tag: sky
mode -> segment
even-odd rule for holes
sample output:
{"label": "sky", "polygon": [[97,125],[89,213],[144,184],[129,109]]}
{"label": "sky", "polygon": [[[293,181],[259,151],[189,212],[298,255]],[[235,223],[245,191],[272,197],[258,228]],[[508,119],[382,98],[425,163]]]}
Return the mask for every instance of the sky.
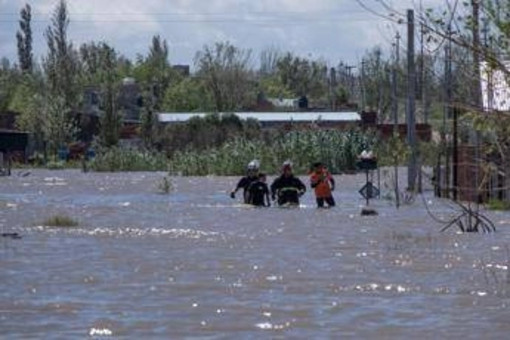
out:
{"label": "sky", "polygon": [[[290,51],[302,56],[322,59],[332,66],[342,61],[348,64],[356,64],[366,51],[378,46],[388,52],[397,29],[404,33],[405,27],[375,14],[387,15],[388,11],[379,0],[67,0],[70,17],[69,36],[75,46],[92,41],[105,41],[126,57],[134,58],[139,54],[146,55],[153,35],[158,35],[167,40],[170,51],[170,63],[175,64],[193,64],[194,55],[205,46],[226,40],[238,47],[251,50],[256,63],[260,52],[273,47],[283,52]],[[17,59],[15,34],[18,29],[19,11],[27,1],[31,6],[34,46],[34,53],[38,59],[47,52],[43,33],[59,0],[0,0],[0,57],[6,57],[15,63]],[[420,0],[387,0],[383,1],[405,15],[405,9],[419,8]],[[421,0],[424,8],[443,6],[446,0]],[[363,3],[369,10],[361,6],[359,2]]]}

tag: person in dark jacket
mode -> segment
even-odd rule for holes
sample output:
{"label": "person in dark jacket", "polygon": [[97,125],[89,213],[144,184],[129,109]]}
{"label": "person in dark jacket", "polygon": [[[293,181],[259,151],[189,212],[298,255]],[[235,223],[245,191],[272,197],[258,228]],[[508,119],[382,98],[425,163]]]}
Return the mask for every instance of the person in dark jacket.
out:
{"label": "person in dark jacket", "polygon": [[230,198],[235,199],[236,192],[241,189],[243,189],[243,200],[246,205],[248,202],[248,194],[247,190],[250,185],[254,182],[258,180],[259,170],[260,164],[258,160],[252,160],[247,166],[247,171],[246,176],[242,177],[239,181],[234,189],[230,193]]}
{"label": "person in dark jacket", "polygon": [[277,199],[278,204],[279,206],[286,205],[299,205],[299,199],[306,191],[306,187],[299,178],[295,177],[292,172],[292,164],[287,160],[282,167],[282,175],[274,180],[271,186],[271,195],[273,200]]}
{"label": "person in dark jacket", "polygon": [[266,183],[266,176],[264,173],[260,173],[257,181],[251,183],[247,190],[248,198],[248,204],[261,207],[270,207],[269,193],[269,189]]}

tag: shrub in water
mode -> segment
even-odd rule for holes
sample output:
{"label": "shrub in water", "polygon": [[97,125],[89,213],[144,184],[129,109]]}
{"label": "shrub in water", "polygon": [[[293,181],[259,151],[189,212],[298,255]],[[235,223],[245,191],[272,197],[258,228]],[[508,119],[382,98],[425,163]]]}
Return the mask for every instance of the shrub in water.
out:
{"label": "shrub in water", "polygon": [[79,223],[75,220],[67,216],[63,215],[54,215],[49,218],[44,222],[43,223],[44,226],[61,227],[73,227],[78,225]]}
{"label": "shrub in water", "polygon": [[169,194],[173,189],[173,184],[171,180],[171,179],[166,176],[165,175],[158,183],[158,189],[160,193],[165,194]]}

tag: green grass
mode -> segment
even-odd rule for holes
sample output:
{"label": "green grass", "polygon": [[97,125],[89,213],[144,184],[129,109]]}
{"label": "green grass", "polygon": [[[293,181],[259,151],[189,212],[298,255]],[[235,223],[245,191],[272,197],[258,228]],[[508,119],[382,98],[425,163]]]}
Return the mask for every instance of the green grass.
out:
{"label": "green grass", "polygon": [[504,201],[496,199],[491,199],[487,204],[487,209],[491,210],[504,211],[510,210],[510,201]]}
{"label": "green grass", "polygon": [[44,226],[61,227],[74,227],[79,225],[79,223],[75,220],[68,216],[64,215],[54,215],[45,220],[43,223]]}

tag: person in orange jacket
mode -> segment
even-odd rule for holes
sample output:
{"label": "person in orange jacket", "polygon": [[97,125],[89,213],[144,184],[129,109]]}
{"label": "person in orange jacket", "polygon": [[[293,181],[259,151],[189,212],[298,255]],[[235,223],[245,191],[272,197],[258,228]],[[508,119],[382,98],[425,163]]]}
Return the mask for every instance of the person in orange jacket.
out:
{"label": "person in orange jacket", "polygon": [[311,188],[313,188],[315,193],[318,208],[323,208],[325,201],[329,207],[335,207],[335,201],[332,195],[332,192],[335,188],[335,180],[324,165],[324,164],[318,162],[313,164],[313,168],[312,172],[310,176],[310,180]]}

